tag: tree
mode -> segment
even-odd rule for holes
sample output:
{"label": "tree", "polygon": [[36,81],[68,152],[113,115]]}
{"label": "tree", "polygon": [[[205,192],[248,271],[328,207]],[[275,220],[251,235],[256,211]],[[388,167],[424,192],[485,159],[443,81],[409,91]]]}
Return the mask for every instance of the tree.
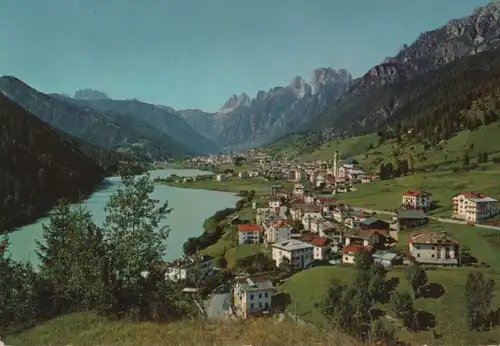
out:
{"label": "tree", "polygon": [[415,316],[415,313],[412,296],[407,292],[403,292],[395,291],[391,296],[391,304],[394,312],[398,318],[402,320],[404,325],[409,329],[412,329],[413,325],[413,321]]}
{"label": "tree", "polygon": [[71,207],[67,202],[62,202],[56,208],[47,225],[43,225],[43,243],[37,241],[38,248],[37,253],[41,261],[41,275],[52,283],[61,309],[65,311],[96,308],[103,295],[105,288],[101,279],[101,273],[108,264],[106,257],[107,251],[107,244],[105,243],[103,231],[94,224],[91,213],[81,207]]}
{"label": "tree", "polygon": [[419,297],[421,290],[427,283],[428,279],[426,271],[416,264],[414,263],[405,268],[405,275],[412,289],[415,298]]}
{"label": "tree", "polygon": [[154,184],[150,179],[149,173],[137,177],[124,173],[122,180],[123,188],[119,188],[110,198],[105,208],[107,213],[104,225],[110,245],[109,254],[115,270],[116,270],[121,284],[125,286],[136,286],[141,279],[141,272],[149,268],[151,264],[160,260],[165,255],[166,249],[165,243],[168,237],[169,231],[168,225],[162,224],[171,211],[168,207],[168,201],[157,208],[158,200],[152,199],[150,195],[154,189]]}
{"label": "tree", "polygon": [[357,269],[362,271],[367,270],[372,266],[374,262],[373,258],[369,252],[365,251],[358,251],[355,256],[355,264]]}
{"label": "tree", "polygon": [[466,151],[463,155],[463,165],[464,167],[468,166],[470,162],[470,158],[468,153]]}
{"label": "tree", "polygon": [[466,314],[467,322],[470,330],[477,329],[482,329],[486,327],[489,321],[488,320],[489,310],[491,305],[492,293],[494,286],[494,281],[490,279],[485,279],[484,275],[480,272],[470,271],[467,276],[465,288]]}

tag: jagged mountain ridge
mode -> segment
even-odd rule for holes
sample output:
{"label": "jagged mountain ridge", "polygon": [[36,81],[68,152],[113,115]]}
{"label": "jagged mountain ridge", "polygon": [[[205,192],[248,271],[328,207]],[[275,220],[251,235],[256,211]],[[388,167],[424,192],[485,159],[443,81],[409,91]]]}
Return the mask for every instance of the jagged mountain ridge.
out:
{"label": "jagged mountain ridge", "polygon": [[231,96],[217,113],[207,113],[197,110],[180,110],[176,112],[184,117],[189,123],[194,128],[223,147],[230,149],[245,149],[250,147],[261,146],[287,134],[298,131],[316,115],[334,102],[349,86],[353,78],[345,69],[337,70],[329,68],[321,68],[314,71],[311,81],[307,82],[301,77],[294,77],[289,85],[276,87],[266,91],[259,91],[254,99],[250,98],[246,93]]}
{"label": "jagged mountain ridge", "polygon": [[[500,47],[500,1],[494,1],[486,5],[478,8],[468,16],[451,20],[445,25],[439,28],[422,33],[411,45],[404,45],[395,56],[385,59],[383,63],[375,66],[361,77],[354,80],[351,87],[338,100],[335,104],[322,114],[312,120],[308,128],[320,131],[326,129],[330,132],[338,134],[345,131],[349,134],[350,128],[355,127],[359,132],[359,127],[364,127],[369,130],[364,124],[376,127],[376,123],[390,121],[391,116],[404,106],[404,99],[394,94],[390,102],[373,107],[363,107],[368,114],[352,111],[353,107],[358,109],[360,104],[373,99],[375,94],[383,97],[385,87],[392,85],[397,85],[403,90],[408,87],[408,83],[415,78],[437,70],[458,59],[486,51],[490,51]],[[409,91],[405,90],[406,96]]]}

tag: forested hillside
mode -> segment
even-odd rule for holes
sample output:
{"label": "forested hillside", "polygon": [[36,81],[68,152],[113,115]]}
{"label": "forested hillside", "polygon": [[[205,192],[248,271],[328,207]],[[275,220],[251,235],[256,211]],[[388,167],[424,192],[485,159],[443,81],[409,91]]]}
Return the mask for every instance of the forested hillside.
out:
{"label": "forested hillside", "polygon": [[3,95],[0,95],[0,233],[6,232],[13,227],[39,217],[49,210],[58,199],[63,198],[74,200],[92,191],[101,180],[103,173],[99,165],[81,152],[58,132]]}
{"label": "forested hillside", "polygon": [[106,149],[117,150],[147,159],[158,159],[179,158],[194,152],[155,127],[140,119],[133,119],[121,113],[94,109],[88,106],[80,106],[61,96],[53,97],[37,91],[15,77],[0,77],[0,92],[2,92],[12,100],[40,119],[58,129],[84,141]]}
{"label": "forested hillside", "polygon": [[[384,137],[393,137],[398,134],[407,133],[410,129],[414,136],[435,142],[449,137],[460,130],[476,128],[482,124],[486,125],[498,119],[500,90],[499,86],[500,76],[500,49],[491,51],[459,59],[435,71],[416,77],[409,81],[378,87],[372,87],[354,98],[338,103],[336,107],[319,117],[315,125],[318,130],[332,125],[336,131],[356,135],[378,131]],[[472,116],[465,116],[464,112],[474,104],[479,108],[488,108],[488,112]],[[392,109],[390,115],[383,116],[373,110]]]}

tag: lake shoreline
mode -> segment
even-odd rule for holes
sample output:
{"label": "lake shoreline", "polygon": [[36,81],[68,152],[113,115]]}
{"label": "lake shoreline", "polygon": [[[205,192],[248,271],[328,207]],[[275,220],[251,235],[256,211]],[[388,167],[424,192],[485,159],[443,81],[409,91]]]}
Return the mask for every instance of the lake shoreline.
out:
{"label": "lake shoreline", "polygon": [[[170,261],[182,255],[182,247],[187,238],[200,236],[203,232],[203,223],[205,219],[210,217],[219,210],[228,207],[233,207],[239,198],[233,194],[226,191],[183,189],[155,183],[155,189],[151,197],[162,202],[168,202],[173,211],[164,222],[172,230],[167,241],[167,253],[164,259]],[[35,241],[43,240],[43,233],[42,224],[48,224],[53,208],[44,215],[33,222],[14,229],[8,234],[10,243],[8,251],[14,260],[28,261],[36,266],[38,262],[36,255],[36,246]],[[91,212],[96,225],[101,226],[105,220],[106,213],[104,208],[109,198],[121,185],[121,179],[117,177],[107,177],[94,190],[91,195],[73,204],[74,205],[81,204]],[[154,170],[149,172],[151,179],[158,178],[165,178],[173,174],[188,176],[195,176],[205,174],[197,170]]]}

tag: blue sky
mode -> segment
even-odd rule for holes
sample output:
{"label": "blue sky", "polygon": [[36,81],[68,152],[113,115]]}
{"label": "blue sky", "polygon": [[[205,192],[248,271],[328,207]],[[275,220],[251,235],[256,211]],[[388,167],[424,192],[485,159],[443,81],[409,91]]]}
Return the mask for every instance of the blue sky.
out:
{"label": "blue sky", "polygon": [[143,101],[166,105],[176,108],[199,108],[211,111],[218,109],[232,94],[246,92],[253,97],[258,90],[266,90],[274,86],[288,84],[296,74],[309,79],[313,69],[320,67],[345,68],[358,77],[388,56],[394,55],[403,43],[410,44],[420,33],[445,24],[449,19],[466,15],[478,6],[485,4],[484,0],[179,0],[0,0],[0,74],[14,75],[43,92],[61,92],[73,94],[79,88],[92,88],[106,92],[110,97],[119,99],[135,97]]}

